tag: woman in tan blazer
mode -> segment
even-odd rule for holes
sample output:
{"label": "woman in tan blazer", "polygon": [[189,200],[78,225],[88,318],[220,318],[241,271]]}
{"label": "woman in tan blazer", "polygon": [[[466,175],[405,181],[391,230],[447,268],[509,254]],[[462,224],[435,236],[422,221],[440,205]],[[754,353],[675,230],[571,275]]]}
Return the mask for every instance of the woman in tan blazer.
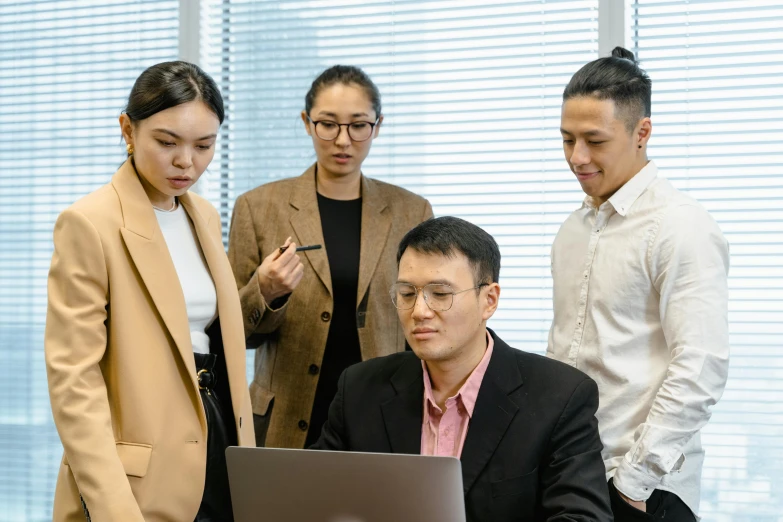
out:
{"label": "woman in tan blazer", "polygon": [[224,116],[222,98],[213,80],[192,63],[167,62],[149,68],[136,80],[120,122],[129,157],[106,185],[78,201],[59,216],[54,231],[55,249],[49,275],[45,350],[51,405],[64,452],[56,487],[53,520],[58,521],[203,521],[232,520],[224,453],[226,445],[255,445],[245,373],[245,342],[237,289],[222,243],[219,213],[205,200],[187,191],[204,171],[214,155],[214,143]]}
{"label": "woman in tan blazer", "polygon": [[[302,448],[317,441],[341,373],[350,364],[404,350],[404,337],[388,292],[396,277],[396,246],[407,231],[433,215],[428,200],[396,186],[363,176],[360,169],[383,122],[379,90],[362,70],[349,66],[333,66],[316,78],[305,98],[305,109],[301,114],[306,131],[312,138],[317,161],[299,177],[268,183],[240,196],[234,208],[229,243],[229,256],[239,288],[249,347],[257,347],[254,379],[250,387],[258,446]],[[295,254],[296,245],[323,245],[321,249]],[[279,247],[294,239],[282,255]]]}

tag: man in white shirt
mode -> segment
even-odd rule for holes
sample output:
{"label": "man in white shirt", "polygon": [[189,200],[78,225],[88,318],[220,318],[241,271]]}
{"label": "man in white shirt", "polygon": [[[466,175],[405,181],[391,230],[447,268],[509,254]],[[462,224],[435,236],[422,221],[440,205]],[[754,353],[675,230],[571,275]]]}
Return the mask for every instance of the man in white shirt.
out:
{"label": "man in white shirt", "polygon": [[654,162],[648,160],[646,150],[651,134],[651,81],[630,52],[618,46],[609,57],[590,62],[573,76],[563,94],[561,129],[566,160],[587,196],[581,207],[570,215],[560,229],[553,244],[551,264],[554,283],[554,318],[549,337],[548,355],[583,370],[598,383],[600,398],[598,420],[615,521],[656,520],[695,521],[699,503],[701,471],[704,455],[699,436],[724,388],[728,371],[727,278],[729,262],[728,245],[716,223],[703,207],[659,176]]}

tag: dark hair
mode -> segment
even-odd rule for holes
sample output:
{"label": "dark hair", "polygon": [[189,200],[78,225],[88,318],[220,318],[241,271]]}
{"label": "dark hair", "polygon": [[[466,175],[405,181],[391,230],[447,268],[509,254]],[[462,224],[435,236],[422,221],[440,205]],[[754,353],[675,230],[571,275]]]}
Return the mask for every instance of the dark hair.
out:
{"label": "dark hair", "polygon": [[354,83],[363,89],[370,100],[377,117],[381,117],[381,97],[380,92],[375,84],[363,70],[356,66],[334,65],[321,73],[312,83],[310,88],[305,97],[305,112],[309,115],[318,94],[325,88],[337,84],[349,85]]}
{"label": "dark hair", "polygon": [[142,72],[135,82],[129,96],[125,112],[132,121],[141,121],[161,111],[195,100],[201,100],[213,111],[222,125],[224,118],[224,109],[222,96],[214,80],[200,68],[196,65],[182,61],[171,61],[153,65]]}
{"label": "dark hair", "polygon": [[408,248],[427,254],[437,253],[451,258],[458,252],[465,256],[474,272],[474,280],[477,285],[487,283],[498,282],[499,278],[501,256],[498,245],[491,235],[479,227],[465,220],[450,215],[426,220],[412,229],[404,236],[399,245],[397,255],[398,266],[402,256]]}
{"label": "dark hair", "polygon": [[563,102],[575,97],[590,96],[602,100],[613,100],[619,117],[624,119],[629,132],[632,132],[640,118],[651,116],[651,80],[645,71],[640,68],[632,52],[618,46],[612,51],[611,56],[598,59],[587,64],[574,74],[563,92]]}

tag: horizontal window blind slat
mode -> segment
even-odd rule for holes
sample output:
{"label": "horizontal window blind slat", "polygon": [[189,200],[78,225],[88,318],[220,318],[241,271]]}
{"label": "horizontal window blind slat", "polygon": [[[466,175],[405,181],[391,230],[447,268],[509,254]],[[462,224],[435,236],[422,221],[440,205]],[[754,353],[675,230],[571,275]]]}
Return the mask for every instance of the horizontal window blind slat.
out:
{"label": "horizontal window blind slat", "polygon": [[635,27],[639,29],[644,29],[654,25],[654,20],[669,18],[680,15],[686,15],[696,17],[706,17],[718,15],[726,15],[734,18],[744,16],[757,17],[766,13],[778,13],[782,10],[778,2],[768,0],[765,5],[763,0],[753,0],[754,4],[751,9],[746,8],[747,2],[736,3],[731,7],[712,9],[710,7],[720,6],[722,0],[708,0],[700,1],[688,0],[684,2],[680,1],[672,5],[673,9],[660,9],[666,5],[651,5],[643,7],[657,8],[658,12],[654,12],[640,9],[641,3],[631,3],[632,11],[631,18],[637,23]]}
{"label": "horizontal window blind slat", "polygon": [[[668,0],[635,0],[629,5],[634,9],[645,8],[641,11],[637,12],[637,20],[647,18],[649,13],[654,13],[658,12],[669,13],[676,12],[678,9],[686,11],[690,11],[694,9],[700,9],[711,8],[715,6],[717,2],[722,2],[722,5],[729,6],[733,9],[745,8],[747,3],[745,0]],[[753,0],[754,6],[758,7],[763,6],[773,6],[777,5],[777,0]],[[638,23],[632,26],[638,28]]]}
{"label": "horizontal window blind slat", "polygon": [[[758,42],[753,42],[752,45],[746,45],[747,50],[737,51],[731,51],[732,48],[736,48],[736,44],[727,44],[725,52],[716,52],[723,47],[715,44],[699,44],[687,46],[688,52],[684,57],[682,53],[685,44],[652,47],[639,54],[639,60],[648,60],[651,55],[654,56],[656,61],[673,61],[719,59],[754,58],[761,60],[768,56],[779,59],[780,54],[783,44],[777,44],[772,48],[757,49]],[[655,52],[672,51],[677,52],[677,54],[665,55],[664,54],[656,55]],[[715,49],[715,52],[691,52],[703,49]],[[750,48],[755,45],[757,48]]]}
{"label": "horizontal window blind slat", "polygon": [[[212,12],[213,16],[223,18],[230,17],[229,28],[240,27],[249,15],[261,19],[272,29],[286,27],[281,23],[292,18],[300,23],[314,22],[324,26],[333,25],[334,21],[343,21],[347,15],[360,24],[362,19],[379,24],[387,21],[386,18],[393,17],[396,23],[403,23],[407,21],[469,20],[477,18],[477,4],[468,5],[468,2],[451,2],[445,10],[442,5],[427,9],[428,4],[402,3],[371,5],[357,8],[352,6],[344,9],[339,6],[325,6],[316,9],[294,10],[268,9],[261,5],[234,3],[230,8]],[[496,4],[489,3],[481,5],[481,13],[478,17],[490,23],[494,18],[506,17],[512,14],[531,14],[544,12],[553,14],[572,13],[579,10],[597,16],[597,12],[593,9],[585,8],[582,2],[555,0],[550,0],[545,4],[539,1]],[[236,23],[231,19],[236,17]]]}
{"label": "horizontal window blind slat", "polygon": [[[101,23],[96,16],[85,18],[83,26],[78,24],[79,20],[70,18],[55,20],[63,25],[48,24],[36,16],[29,24],[22,22],[18,22],[11,26],[0,27],[0,43],[13,44],[25,43],[29,46],[21,50],[36,49],[55,49],[57,48],[46,44],[59,38],[67,38],[75,40],[86,40],[90,37],[106,37],[107,42],[113,42],[115,37],[123,37],[129,42],[134,41],[131,36],[107,30],[116,25],[116,18],[123,13],[105,15],[106,20]],[[154,17],[146,16],[142,13],[130,13],[145,21],[145,26],[139,29],[137,34],[147,33],[156,29],[162,29],[170,27],[177,27],[177,21],[166,17]],[[34,39],[27,36],[45,31],[41,36]],[[134,43],[140,43],[137,39]]]}
{"label": "horizontal window blind slat", "polygon": [[[133,0],[133,2],[97,2],[91,1],[88,7],[64,10],[62,6],[62,0],[55,0],[48,2],[44,0],[38,0],[34,6],[26,2],[17,2],[9,4],[0,4],[0,14],[9,22],[19,22],[15,17],[22,18],[28,16],[34,17],[38,20],[44,21],[82,19],[87,20],[97,12],[106,11],[121,14],[140,14],[147,9],[143,4],[154,4],[160,9],[172,9],[176,7],[177,0]],[[146,14],[158,14],[158,10],[154,10]],[[54,9],[44,9],[47,4]],[[59,16],[49,16],[47,19],[47,15],[61,15]]]}
{"label": "horizontal window blind slat", "polygon": [[[558,23],[547,27],[545,19],[530,21],[530,17],[522,16],[498,16],[494,23],[488,26],[488,20],[483,18],[477,19],[472,23],[459,22],[459,34],[455,34],[452,20],[427,22],[426,32],[422,32],[422,23],[418,22],[407,23],[395,21],[394,32],[377,32],[378,23],[362,24],[352,24],[350,30],[325,27],[318,27],[320,39],[319,48],[336,47],[341,41],[343,46],[353,47],[354,43],[349,40],[362,36],[366,39],[361,43],[393,40],[397,43],[411,43],[442,42],[444,34],[448,36],[447,41],[466,41],[476,37],[465,33],[475,32],[486,35],[493,34],[499,36],[509,35],[527,39],[533,36],[525,34],[524,28],[536,29],[538,36],[564,35],[581,28],[588,28],[595,23],[579,11],[569,11],[567,19],[558,14]],[[298,23],[291,27],[281,27],[268,31],[261,42],[249,42],[245,44],[245,49],[261,47],[284,49],[294,48],[308,48],[307,43],[312,41],[311,33],[314,27]],[[209,30],[209,36],[216,38],[228,38],[221,45],[232,44],[234,52],[243,32],[252,33],[255,29],[254,23],[249,22],[243,26],[231,22],[229,31],[224,27],[217,27]],[[279,42],[284,37],[286,42]]]}

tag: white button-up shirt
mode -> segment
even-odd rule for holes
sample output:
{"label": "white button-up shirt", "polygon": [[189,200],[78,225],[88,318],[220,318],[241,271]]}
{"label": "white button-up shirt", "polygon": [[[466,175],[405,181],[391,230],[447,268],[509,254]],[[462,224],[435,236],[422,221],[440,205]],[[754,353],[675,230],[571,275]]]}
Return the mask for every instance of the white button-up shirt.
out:
{"label": "white button-up shirt", "polygon": [[727,308],[728,245],[715,221],[699,203],[674,188],[668,181],[657,176],[657,167],[652,161],[597,209],[588,196],[580,209],[571,214],[560,229],[553,244],[551,262],[554,287],[554,318],[548,341],[548,355],[584,371],[599,384],[600,403],[597,415],[608,479],[613,476],[616,488],[633,500],[647,500],[655,488],[673,492],[697,514],[699,501],[701,471],[704,454],[698,433],[711,416],[710,409],[722,395],[727,376],[729,352]]}

